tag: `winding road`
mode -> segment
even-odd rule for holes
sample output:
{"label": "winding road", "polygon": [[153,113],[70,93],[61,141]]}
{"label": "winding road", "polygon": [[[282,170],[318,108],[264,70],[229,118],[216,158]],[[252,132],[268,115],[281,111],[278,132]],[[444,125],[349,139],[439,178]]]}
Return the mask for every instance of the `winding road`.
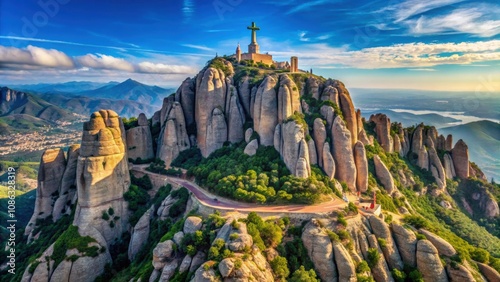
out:
{"label": "winding road", "polygon": [[[146,174],[153,177],[162,179],[166,183],[173,183],[186,188],[204,205],[215,209],[235,211],[246,212],[281,213],[327,213],[343,209],[347,206],[347,203],[340,199],[332,197],[330,201],[325,202],[313,205],[307,205],[303,204],[299,205],[262,205],[250,203],[245,203],[232,200],[215,195],[207,191],[196,184],[194,182],[183,179],[177,177],[167,176],[160,174],[147,171],[148,164],[143,165],[133,165],[131,170]],[[355,201],[355,196],[349,196],[349,201]]]}

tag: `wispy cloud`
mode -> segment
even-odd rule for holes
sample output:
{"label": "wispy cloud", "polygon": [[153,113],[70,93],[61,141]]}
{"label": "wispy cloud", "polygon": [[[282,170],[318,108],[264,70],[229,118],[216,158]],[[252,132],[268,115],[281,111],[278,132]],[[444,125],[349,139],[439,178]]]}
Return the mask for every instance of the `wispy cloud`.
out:
{"label": "wispy cloud", "polygon": [[294,2],[293,1],[294,6],[293,8],[289,10],[286,14],[292,14],[305,10],[310,9],[313,7],[314,7],[326,4],[331,4],[332,2],[333,1],[325,0],[317,0],[315,1],[311,1],[303,3],[300,1],[301,4]]}
{"label": "wispy cloud", "polygon": [[181,46],[182,46],[195,49],[205,51],[209,51],[214,52],[216,51],[212,48],[201,45],[187,44],[181,44]]}
{"label": "wispy cloud", "polygon": [[385,8],[387,10],[394,11],[395,18],[395,22],[397,23],[417,15],[439,8],[465,1],[466,0],[435,0],[431,1],[413,0],[408,0],[401,3]]}
{"label": "wispy cloud", "polygon": [[412,71],[420,71],[429,72],[433,72],[437,70],[430,68],[412,68],[407,70]]}

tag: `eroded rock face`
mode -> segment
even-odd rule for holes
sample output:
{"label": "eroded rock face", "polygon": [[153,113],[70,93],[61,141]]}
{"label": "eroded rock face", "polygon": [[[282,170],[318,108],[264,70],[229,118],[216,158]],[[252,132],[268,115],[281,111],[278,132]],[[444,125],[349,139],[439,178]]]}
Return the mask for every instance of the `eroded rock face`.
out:
{"label": "eroded rock face", "polygon": [[383,253],[386,260],[388,264],[391,269],[396,268],[402,271],[403,267],[403,263],[389,228],[383,220],[378,217],[374,216],[370,216],[369,221],[372,228],[373,232],[379,239],[381,238],[386,241],[386,246],[382,248]]}
{"label": "eroded rock face", "polygon": [[211,154],[214,151],[221,148],[227,139],[227,127],[224,115],[222,111],[218,108],[214,108],[212,115],[207,124],[206,137],[206,141],[205,152],[207,156]]}
{"label": "eroded rock face", "polygon": [[452,155],[453,163],[455,168],[456,176],[461,179],[467,179],[469,176],[469,158],[468,147],[462,139],[460,139],[455,145],[452,151]]}
{"label": "eroded rock face", "polygon": [[186,125],[188,127],[194,124],[195,120],[195,113],[194,115],[195,107],[195,95],[196,79],[186,78],[176,92],[175,97],[175,101],[180,103],[182,107],[185,119]]}
{"label": "eroded rock face", "polygon": [[147,118],[142,112],[138,118],[138,126],[130,129],[126,133],[126,137],[128,149],[128,158],[135,160],[139,158],[146,160],[154,158],[153,142],[151,133]]}
{"label": "eroded rock face", "polygon": [[416,257],[417,261],[417,268],[422,274],[424,281],[428,281],[447,282],[448,280],[446,272],[442,264],[437,250],[430,241],[426,240],[419,240],[417,244],[417,253]]}
{"label": "eroded rock face", "polygon": [[368,165],[365,148],[362,142],[358,141],[355,145],[353,150],[356,167],[357,174],[356,181],[356,186],[359,192],[365,192],[368,188]]}
{"label": "eroded rock face", "polygon": [[298,89],[294,82],[287,75],[283,74],[279,76],[279,85],[280,85],[277,96],[278,98],[278,122],[281,123],[296,112],[301,114],[300,95]]}
{"label": "eroded rock face", "polygon": [[475,282],[476,280],[472,274],[465,266],[461,265],[460,264],[455,267],[453,267],[448,264],[446,267],[446,271],[450,280],[450,281],[457,282]]}
{"label": "eroded rock face", "polygon": [[384,257],[383,252],[378,243],[376,236],[372,234],[372,235],[367,236],[368,243],[370,248],[374,248],[377,249],[380,256],[378,263],[371,268],[372,273],[375,280],[375,281],[379,282],[386,281],[390,282],[394,282],[394,280],[391,274],[385,258]]}
{"label": "eroded rock face", "polygon": [[375,125],[375,130],[377,137],[377,139],[380,144],[385,151],[390,153],[394,151],[393,146],[394,142],[390,134],[391,124],[390,119],[384,114],[378,114],[370,116],[370,121],[374,122],[376,126]]}
{"label": "eroded rock face", "polygon": [[352,147],[352,143],[351,134],[340,117],[336,117],[333,123],[332,128],[332,143],[333,141],[332,150],[332,154],[335,161],[336,167],[336,178],[341,181],[344,181],[352,192],[356,192],[356,167],[353,154]]}
{"label": "eroded rock face", "polygon": [[302,235],[302,240],[308,252],[308,254],[314,264],[320,278],[324,281],[336,281],[338,277],[336,266],[333,260],[333,249],[332,244],[327,234],[314,224],[315,220],[311,220],[304,228]]}
{"label": "eroded rock face", "polygon": [[146,243],[149,236],[150,230],[150,220],[153,214],[154,210],[154,206],[153,206],[145,212],[134,227],[132,233],[128,249],[128,258],[132,262],[137,254]]}
{"label": "eroded rock face", "polygon": [[297,124],[294,120],[281,124],[281,133],[279,145],[279,151],[285,164],[292,174],[299,177],[306,177],[310,176],[309,150],[305,138],[304,130],[301,125]]}
{"label": "eroded rock face", "polygon": [[29,235],[35,227],[36,220],[45,218],[52,215],[53,205],[56,200],[66,166],[66,160],[62,149],[56,148],[58,149],[47,149],[42,155],[39,168],[37,189],[34,213],[25,229],[25,235]]}
{"label": "eroded rock face", "polygon": [[452,158],[451,158],[450,154],[446,153],[445,153],[443,157],[444,163],[444,167],[447,180],[448,179],[453,179],[456,175],[456,174]]}
{"label": "eroded rock face", "polygon": [[258,147],[258,141],[259,140],[255,139],[251,141],[250,141],[247,145],[244,150],[244,153],[250,156],[252,156],[256,154]]}
{"label": "eroded rock face", "polygon": [[440,160],[436,151],[433,147],[429,147],[428,152],[430,165],[431,169],[431,172],[436,180],[436,182],[439,188],[442,189],[446,188],[446,175],[445,170]]}
{"label": "eroded rock face", "polygon": [[339,281],[357,281],[356,274],[355,265],[349,253],[342,244],[337,242],[333,244],[333,248],[335,261],[338,268]]}
{"label": "eroded rock face", "polygon": [[351,134],[351,147],[357,142],[357,137],[359,132],[358,129],[356,113],[354,107],[352,100],[348,91],[342,82],[336,80],[334,87],[338,90],[339,96],[339,100],[340,108],[342,112],[345,119],[346,125]]}
{"label": "eroded rock face", "polygon": [[374,161],[376,175],[379,180],[382,184],[386,190],[388,194],[392,194],[395,190],[396,189],[393,178],[390,172],[378,155],[374,155],[373,159]]}
{"label": "eroded rock face", "polygon": [[260,143],[264,146],[269,146],[273,145],[274,133],[275,128],[278,123],[278,116],[276,113],[278,109],[278,101],[275,87],[277,82],[276,79],[271,76],[267,76],[258,88],[255,98],[253,115],[254,123],[254,130],[260,135]]}
{"label": "eroded rock face", "polygon": [[244,139],[244,134],[243,129],[245,121],[245,113],[243,108],[238,97],[236,88],[230,84],[229,91],[229,100],[230,98],[228,113],[227,124],[228,128],[227,137],[227,141],[234,143],[238,143]]}
{"label": "eroded rock face", "polygon": [[[124,200],[123,194],[128,191],[130,184],[130,179],[126,155],[123,123],[116,113],[110,110],[104,110],[93,113],[89,122],[84,123],[84,128],[80,153],[78,160],[76,177],[77,181],[78,201],[73,224],[85,229],[87,227],[96,229],[105,239],[109,243],[120,237],[123,232],[128,229],[128,202]],[[113,208],[115,216],[120,218],[114,221],[114,228],[108,222],[102,218],[102,212],[110,209]]]}
{"label": "eroded rock face", "polygon": [[485,264],[481,263],[477,263],[478,267],[481,272],[488,280],[489,281],[500,281],[500,274],[493,268]]}
{"label": "eroded rock face", "polygon": [[324,142],[323,153],[323,169],[330,179],[331,180],[334,178],[336,170],[335,162],[333,157],[331,153],[330,152],[330,146],[328,142]]}
{"label": "eroded rock face", "polygon": [[311,138],[307,141],[308,153],[311,166],[312,165],[317,165],[318,163],[317,155],[317,151],[314,140]]}
{"label": "eroded rock face", "polygon": [[166,167],[169,167],[172,161],[178,156],[180,152],[189,148],[190,146],[190,141],[186,129],[186,125],[182,108],[179,102],[174,102],[165,121],[165,124],[162,128],[158,142],[157,157],[165,162]]}
{"label": "eroded rock face", "polygon": [[190,216],[185,220],[183,230],[184,234],[191,234],[199,230],[201,230],[200,229],[202,225],[202,219],[198,217],[192,216]]}
{"label": "eroded rock face", "polygon": [[316,150],[317,148],[318,163],[322,168],[323,166],[323,150],[327,135],[325,126],[324,122],[321,118],[317,118],[314,120],[313,127],[313,137],[315,144]]}
{"label": "eroded rock face", "polygon": [[76,176],[77,162],[79,154],[80,145],[71,145],[67,153],[67,164],[62,178],[60,187],[59,192],[59,196],[54,204],[53,213],[53,218],[54,222],[61,218],[63,214],[70,214],[71,210],[70,205],[68,205],[68,200],[70,204],[74,204],[73,200],[76,193]]}
{"label": "eroded rock face", "polygon": [[415,234],[411,231],[396,223],[392,223],[391,226],[392,232],[398,248],[400,254],[403,262],[408,265],[412,267],[416,267],[416,249],[417,239]]}

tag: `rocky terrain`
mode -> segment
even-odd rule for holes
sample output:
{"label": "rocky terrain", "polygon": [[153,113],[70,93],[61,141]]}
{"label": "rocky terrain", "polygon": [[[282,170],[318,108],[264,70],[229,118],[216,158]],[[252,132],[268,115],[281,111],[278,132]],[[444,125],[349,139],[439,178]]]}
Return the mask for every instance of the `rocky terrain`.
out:
{"label": "rocky terrain", "polygon": [[[136,126],[127,130],[115,111],[107,110],[95,111],[84,125],[81,145],[71,146],[66,154],[60,149],[49,149],[43,154],[40,164],[35,212],[18,241],[25,261],[14,281],[136,281],[319,281],[446,281],[499,281],[499,240],[482,228],[483,240],[491,240],[489,245],[474,246],[473,239],[457,237],[451,224],[427,218],[429,210],[444,218],[450,210],[468,219],[449,195],[454,195],[458,185],[473,179],[486,186],[482,171],[469,161],[469,147],[463,140],[454,141],[452,135],[442,136],[435,128],[423,125],[405,128],[399,123],[393,123],[385,114],[374,114],[366,121],[353,105],[349,92],[342,82],[303,73],[291,74],[259,69],[253,72],[222,58],[215,58],[196,77],[186,79],[175,94],[164,98],[162,108],[148,120],[145,115],[139,115]],[[254,155],[259,147],[268,146],[275,149],[294,180],[310,181],[317,176],[316,169],[336,185],[332,188],[371,198],[375,192],[384,211],[379,217],[352,203],[346,208],[329,214],[290,214],[282,218],[267,214],[264,219],[254,213],[218,212],[206,207],[184,188],[129,173],[129,160],[148,160],[155,156],[163,161],[167,169],[184,152],[196,146],[204,159],[229,143],[241,143],[246,155]],[[465,201],[478,200],[477,206],[491,219],[497,219],[500,213],[494,188],[462,189]],[[442,200],[438,208],[428,202],[435,198]]]}

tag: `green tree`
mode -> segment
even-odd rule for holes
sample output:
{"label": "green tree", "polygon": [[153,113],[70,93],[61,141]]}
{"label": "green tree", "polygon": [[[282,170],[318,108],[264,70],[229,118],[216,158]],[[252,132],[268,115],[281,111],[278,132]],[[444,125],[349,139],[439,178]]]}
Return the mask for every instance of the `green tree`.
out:
{"label": "green tree", "polygon": [[286,258],[279,256],[278,256],[270,262],[271,266],[276,277],[283,279],[289,276],[290,272],[288,268],[288,263]]}
{"label": "green tree", "polygon": [[300,268],[294,272],[292,276],[288,281],[289,282],[302,282],[306,281],[311,282],[320,282],[314,270],[310,269],[309,271],[305,270],[304,266],[300,266]]}

